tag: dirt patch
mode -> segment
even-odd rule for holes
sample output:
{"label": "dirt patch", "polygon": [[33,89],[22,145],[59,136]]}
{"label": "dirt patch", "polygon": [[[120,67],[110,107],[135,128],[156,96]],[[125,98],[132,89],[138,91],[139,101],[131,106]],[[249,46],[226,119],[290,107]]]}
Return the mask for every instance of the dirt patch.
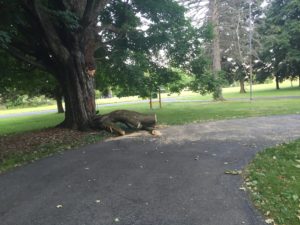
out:
{"label": "dirt patch", "polygon": [[104,135],[104,133],[96,132],[82,132],[74,130],[57,128],[50,128],[48,129],[20,134],[5,136],[0,136],[0,163],[4,159],[9,155],[17,153],[29,153],[35,151],[37,151],[44,146],[51,145],[63,145],[67,146],[68,145],[72,146],[76,143],[86,142],[84,141],[89,137],[95,135]]}

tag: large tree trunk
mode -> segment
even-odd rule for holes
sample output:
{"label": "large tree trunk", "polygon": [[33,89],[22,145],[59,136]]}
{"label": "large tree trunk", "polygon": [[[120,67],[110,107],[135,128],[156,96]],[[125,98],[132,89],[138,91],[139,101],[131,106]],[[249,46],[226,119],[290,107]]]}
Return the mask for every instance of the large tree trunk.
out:
{"label": "large tree trunk", "polygon": [[[213,62],[212,69],[213,75],[217,80],[221,69],[221,64],[220,47],[219,20],[219,16],[218,1],[216,0],[210,0],[209,4],[210,16],[210,20],[213,27],[213,32],[214,38],[213,36],[212,50],[212,54]],[[224,100],[224,98],[222,94],[222,87],[219,85],[217,85],[215,90],[214,91],[213,96],[214,100]]]}
{"label": "large tree trunk", "polygon": [[95,106],[94,79],[93,75],[91,75],[87,72],[83,62],[82,61],[82,54],[79,52],[75,52],[71,57],[67,65],[60,71],[61,85],[63,90],[65,103],[65,119],[62,125],[69,128],[73,129],[77,129],[84,130],[88,128],[92,127],[92,121],[96,113]]}
{"label": "large tree trunk", "polygon": [[239,79],[240,87],[240,93],[246,93],[245,87],[244,78],[240,78],[242,79]]}

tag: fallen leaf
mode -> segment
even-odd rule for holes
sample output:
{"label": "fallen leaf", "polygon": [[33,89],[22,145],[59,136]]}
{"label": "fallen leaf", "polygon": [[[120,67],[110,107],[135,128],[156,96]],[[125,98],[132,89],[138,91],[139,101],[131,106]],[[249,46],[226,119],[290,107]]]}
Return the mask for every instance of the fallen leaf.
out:
{"label": "fallen leaf", "polygon": [[62,205],[57,205],[56,208],[62,208],[64,206]]}
{"label": "fallen leaf", "polygon": [[120,222],[119,218],[115,218],[114,221],[115,222]]}
{"label": "fallen leaf", "polygon": [[274,223],[274,220],[272,219],[267,219],[264,221],[268,224]]}
{"label": "fallen leaf", "polygon": [[299,198],[299,196],[295,194],[292,196],[292,197],[294,201],[297,201]]}
{"label": "fallen leaf", "polygon": [[99,200],[94,201],[97,203],[98,203],[102,202]]}
{"label": "fallen leaf", "polygon": [[246,188],[244,187],[240,187],[239,190],[246,191]]}
{"label": "fallen leaf", "polygon": [[227,170],[223,173],[227,174],[232,175],[239,175],[243,172],[240,170]]}

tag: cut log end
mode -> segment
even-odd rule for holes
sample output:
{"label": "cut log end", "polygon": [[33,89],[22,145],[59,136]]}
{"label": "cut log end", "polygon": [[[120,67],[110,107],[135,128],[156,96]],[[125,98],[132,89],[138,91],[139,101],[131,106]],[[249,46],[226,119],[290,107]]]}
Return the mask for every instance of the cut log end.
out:
{"label": "cut log end", "polygon": [[157,121],[157,117],[156,114],[144,114],[133,111],[125,110],[119,110],[103,115],[96,115],[93,121],[94,128],[100,129],[104,129],[112,133],[115,133],[122,136],[126,134],[125,131],[118,126],[117,123],[122,123],[129,127],[140,130],[146,130],[153,134]]}

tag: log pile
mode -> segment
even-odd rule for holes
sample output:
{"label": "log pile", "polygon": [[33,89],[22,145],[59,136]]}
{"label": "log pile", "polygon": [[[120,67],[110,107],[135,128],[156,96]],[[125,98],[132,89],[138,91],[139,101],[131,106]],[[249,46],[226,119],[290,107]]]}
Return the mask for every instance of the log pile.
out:
{"label": "log pile", "polygon": [[153,134],[155,133],[155,128],[157,121],[157,119],[156,114],[144,114],[133,111],[125,110],[119,110],[103,115],[97,115],[93,120],[93,122],[94,128],[106,130],[112,133],[115,133],[119,135],[124,135],[127,133],[117,124],[119,123],[123,124],[129,128],[129,129],[140,130],[146,130]]}

